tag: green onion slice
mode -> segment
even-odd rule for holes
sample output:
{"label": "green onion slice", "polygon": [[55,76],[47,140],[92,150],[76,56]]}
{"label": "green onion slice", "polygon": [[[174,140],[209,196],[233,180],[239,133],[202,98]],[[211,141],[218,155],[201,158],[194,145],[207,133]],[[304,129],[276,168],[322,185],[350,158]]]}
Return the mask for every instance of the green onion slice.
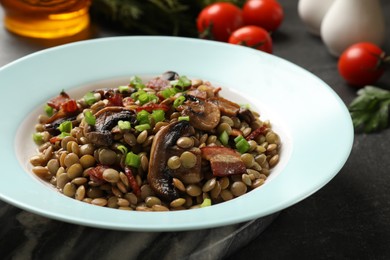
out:
{"label": "green onion slice", "polygon": [[176,108],[183,104],[186,99],[184,96],[178,96],[180,97],[176,98],[173,104],[173,107]]}
{"label": "green onion slice", "polygon": [[220,142],[225,146],[228,145],[229,137],[226,131],[224,131],[220,134],[219,138]]}
{"label": "green onion slice", "polygon": [[32,137],[33,137],[34,142],[38,144],[42,144],[43,142],[43,137],[42,133],[33,133]]}
{"label": "green onion slice", "polygon": [[158,109],[157,110],[153,110],[152,114],[153,120],[154,118],[155,123],[160,122],[165,120],[165,114],[164,110]]}
{"label": "green onion slice", "polygon": [[150,124],[140,124],[142,125],[138,125],[134,127],[137,131],[142,132],[142,131],[151,129],[151,128]]}
{"label": "green onion slice", "polygon": [[44,110],[47,116],[51,117],[54,113],[54,109],[50,106],[46,104],[44,107]]}
{"label": "green onion slice", "polygon": [[131,123],[129,121],[125,121],[119,120],[118,122],[118,126],[120,130],[130,130],[131,128]]}
{"label": "green onion slice", "polygon": [[83,97],[87,105],[88,104],[89,106],[93,104],[97,101],[95,96],[94,93],[90,92],[87,93],[83,96],[85,97]]}
{"label": "green onion slice", "polygon": [[178,119],[178,121],[189,121],[190,120],[189,116],[179,116]]}
{"label": "green onion slice", "polygon": [[72,123],[71,121],[65,121],[63,122],[59,125],[58,130],[62,131],[60,132],[63,133],[70,133],[72,129],[73,128]]}
{"label": "green onion slice", "polygon": [[132,152],[128,152],[126,155],[125,162],[126,165],[137,168],[139,167],[141,162],[140,157]]}
{"label": "green onion slice", "polygon": [[86,111],[84,115],[85,119],[85,120],[87,123],[87,124],[92,126],[95,125],[96,121],[96,117],[93,115],[91,111]]}

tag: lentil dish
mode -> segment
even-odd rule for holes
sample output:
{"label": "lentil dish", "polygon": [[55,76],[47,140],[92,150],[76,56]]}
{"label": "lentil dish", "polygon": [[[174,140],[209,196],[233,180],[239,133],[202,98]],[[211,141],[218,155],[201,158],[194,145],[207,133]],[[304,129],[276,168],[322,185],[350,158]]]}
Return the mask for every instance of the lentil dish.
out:
{"label": "lentil dish", "polygon": [[189,209],[209,206],[233,199],[261,186],[270,174],[272,168],[278,163],[281,144],[279,135],[273,131],[269,121],[262,121],[259,114],[248,107],[223,98],[220,94],[221,88],[213,86],[210,82],[196,79],[191,80],[172,71],[168,71],[145,82],[137,76],[132,77],[128,85],[90,91],[81,98],[76,100],[63,91],[45,104],[44,113],[39,116],[33,137],[38,146],[38,153],[30,158],[33,173],[50,183],[66,196],[94,205],[127,210],[152,211],[163,211]]}

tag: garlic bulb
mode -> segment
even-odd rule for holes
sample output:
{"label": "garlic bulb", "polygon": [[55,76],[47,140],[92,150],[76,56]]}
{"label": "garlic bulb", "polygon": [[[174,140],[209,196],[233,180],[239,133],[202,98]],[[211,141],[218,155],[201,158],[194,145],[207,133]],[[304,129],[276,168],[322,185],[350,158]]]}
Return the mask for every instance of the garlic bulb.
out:
{"label": "garlic bulb", "polygon": [[301,20],[302,20],[309,32],[315,35],[320,35],[321,27],[322,20],[332,4],[333,4],[334,0],[300,0],[298,4],[298,13]]}
{"label": "garlic bulb", "polygon": [[327,48],[332,55],[339,56],[346,48],[355,43],[362,42],[370,42],[380,46],[384,41],[385,35],[385,24],[383,12],[379,0],[336,0],[323,19],[321,27],[321,36]]}

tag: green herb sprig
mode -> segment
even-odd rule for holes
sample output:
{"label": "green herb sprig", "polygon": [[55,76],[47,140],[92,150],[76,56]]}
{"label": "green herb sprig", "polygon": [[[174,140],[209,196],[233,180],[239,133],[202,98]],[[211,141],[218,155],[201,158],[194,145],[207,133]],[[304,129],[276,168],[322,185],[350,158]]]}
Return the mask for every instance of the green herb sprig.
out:
{"label": "green herb sprig", "polygon": [[348,108],[353,122],[354,127],[357,132],[362,132],[369,133],[382,130],[388,127],[389,123],[390,92],[389,90],[387,90],[373,86],[367,86],[357,91],[358,96],[351,102]]}

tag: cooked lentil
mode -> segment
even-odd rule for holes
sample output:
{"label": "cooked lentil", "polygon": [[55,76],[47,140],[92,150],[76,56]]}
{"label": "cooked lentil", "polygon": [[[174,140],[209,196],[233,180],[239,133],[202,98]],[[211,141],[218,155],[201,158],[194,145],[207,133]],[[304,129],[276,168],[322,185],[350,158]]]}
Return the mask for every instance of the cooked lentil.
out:
{"label": "cooked lentil", "polygon": [[[88,105],[83,98],[77,100],[71,99],[64,91],[59,95],[61,103],[53,106],[56,118],[41,114],[34,129],[42,136],[42,141],[38,145],[38,154],[31,156],[32,172],[53,185],[66,196],[94,205],[124,210],[155,211],[163,211],[199,208],[205,199],[209,199],[215,204],[233,199],[263,185],[269,175],[280,159],[281,140],[278,134],[274,132],[269,121],[262,121],[258,113],[239,106],[233,102],[220,100],[219,90],[206,81],[192,80],[192,85],[175,88],[176,80],[171,81],[161,78],[144,83],[144,88],[130,83],[128,92],[119,92],[118,88],[93,90],[96,103]],[[237,155],[235,139],[240,136],[247,142],[244,153],[238,155],[237,159],[243,166],[245,170],[239,174],[218,174],[219,160],[227,163],[229,168],[235,168],[224,153],[212,158],[203,151],[206,146],[217,150],[223,146]],[[163,158],[158,167],[168,181],[161,180],[167,187],[176,193],[168,199],[150,180],[154,163]],[[166,145],[173,140],[167,150],[153,151],[161,139],[162,131],[170,128],[174,125],[180,125],[191,124],[187,132],[178,136],[174,133],[168,135],[162,143]],[[65,111],[63,104],[73,100],[78,105],[73,112]],[[69,132],[60,132],[58,125],[71,120],[72,126]],[[119,128],[119,120],[130,122],[130,129]],[[89,124],[86,119],[88,112],[95,119],[95,123]],[[165,82],[164,88],[155,82]],[[188,123],[179,123],[183,120],[189,120]],[[179,97],[183,102],[176,104]],[[196,114],[199,109],[206,111]]]}

